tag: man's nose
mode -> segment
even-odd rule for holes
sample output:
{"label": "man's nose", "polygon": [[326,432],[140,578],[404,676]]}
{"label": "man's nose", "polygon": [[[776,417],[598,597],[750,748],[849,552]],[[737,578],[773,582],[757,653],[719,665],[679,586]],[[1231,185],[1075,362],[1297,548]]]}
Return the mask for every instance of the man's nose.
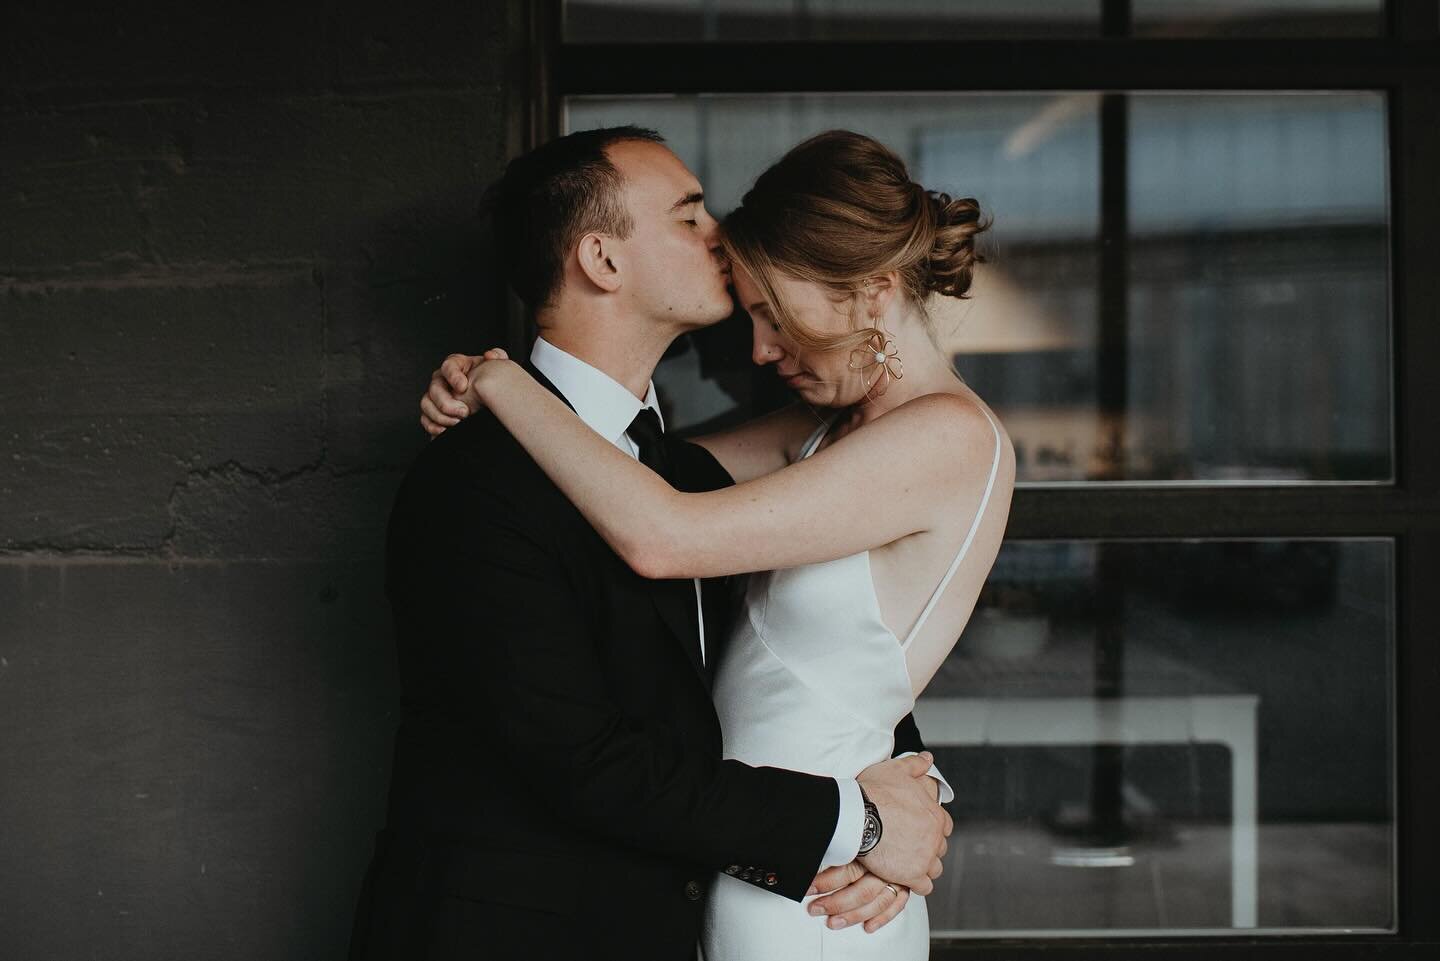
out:
{"label": "man's nose", "polygon": [[718,256],[722,256],[720,237],[720,225],[716,219],[707,215],[704,219],[704,238],[711,251]]}

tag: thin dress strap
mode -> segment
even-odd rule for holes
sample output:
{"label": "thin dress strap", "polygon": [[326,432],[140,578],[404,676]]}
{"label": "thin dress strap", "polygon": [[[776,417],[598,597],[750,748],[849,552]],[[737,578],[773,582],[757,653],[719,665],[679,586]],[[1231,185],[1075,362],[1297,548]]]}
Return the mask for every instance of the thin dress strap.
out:
{"label": "thin dress strap", "polygon": [[914,625],[901,644],[902,651],[906,651],[926,622],[939,600],[942,594],[958,570],[975,537],[988,505],[998,471],[1001,449],[1001,442],[998,428],[993,419],[982,407],[982,411],[990,423],[995,436],[995,451],[986,487],[978,510],[960,550]]}
{"label": "thin dress strap", "polygon": [[821,423],[805,442],[796,461],[805,459],[812,455],[825,436],[838,418],[838,414]]}

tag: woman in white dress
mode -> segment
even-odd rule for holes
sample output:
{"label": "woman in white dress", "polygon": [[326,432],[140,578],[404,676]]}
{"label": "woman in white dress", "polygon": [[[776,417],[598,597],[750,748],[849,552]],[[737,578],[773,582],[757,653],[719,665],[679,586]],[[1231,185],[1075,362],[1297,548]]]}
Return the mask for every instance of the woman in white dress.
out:
{"label": "woman in white dress", "polygon": [[[728,432],[697,438],[735,479],[736,486],[708,493],[680,493],[584,425],[565,405],[498,350],[473,369],[464,392],[433,388],[424,408],[433,433],[482,403],[495,414],[618,554],[643,577],[686,578],[751,573],[743,607],[721,656],[713,691],[728,756],[748,762],[847,778],[892,754],[892,732],[948,655],[973,609],[1002,541],[1014,479],[1014,451],[999,421],[936,347],[925,305],[930,296],[965,297],[978,259],[974,238],[984,228],[976,202],[927,191],[911,181],[900,158],[870,137],[834,130],[801,143],[761,176],[723,227],[736,295],[753,322],[753,360],[773,366],[802,402]],[[897,908],[859,927],[810,915],[807,907],[720,873],[711,894],[702,936],[705,961],[848,959],[911,961],[929,956],[929,931],[923,899],[892,887]]]}

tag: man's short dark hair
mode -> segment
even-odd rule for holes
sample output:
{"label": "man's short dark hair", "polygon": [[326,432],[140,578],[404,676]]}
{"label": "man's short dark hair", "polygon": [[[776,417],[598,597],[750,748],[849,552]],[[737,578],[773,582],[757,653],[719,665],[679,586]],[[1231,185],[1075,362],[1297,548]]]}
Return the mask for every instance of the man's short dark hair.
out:
{"label": "man's short dark hair", "polygon": [[485,207],[492,215],[497,249],[511,287],[531,311],[549,305],[562,285],[565,259],[580,237],[595,231],[626,239],[634,226],[621,196],[622,176],[605,154],[610,145],[628,141],[664,142],[656,131],[628,125],[575,132],[549,142],[509,162],[503,176],[487,190]]}

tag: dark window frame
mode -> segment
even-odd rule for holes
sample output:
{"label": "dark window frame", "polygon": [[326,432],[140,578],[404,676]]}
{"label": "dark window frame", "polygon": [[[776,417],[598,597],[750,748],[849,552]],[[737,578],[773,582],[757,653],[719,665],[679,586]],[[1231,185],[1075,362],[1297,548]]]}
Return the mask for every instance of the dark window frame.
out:
{"label": "dark window frame", "polygon": [[[1440,271],[1433,266],[1440,243],[1440,59],[1440,5],[1433,0],[1388,0],[1382,36],[1362,39],[1126,38],[1129,0],[1105,0],[1102,36],[911,43],[800,43],[564,44],[560,0],[539,0],[529,8],[531,46],[519,141],[528,147],[558,134],[564,97],[587,94],[909,91],[1194,90],[1379,90],[1387,96],[1390,164],[1393,483],[1169,487],[1163,484],[1023,486],[1015,494],[1007,538],[1018,540],[1379,536],[1395,541],[1397,934],[1380,936],[1299,935],[935,941],[933,958],[1161,958],[1182,961],[1259,956],[1310,960],[1433,958],[1440,941],[1440,776],[1426,751],[1440,726],[1440,494],[1440,404],[1428,396],[1440,383]],[[523,341],[524,324],[514,324],[512,340]],[[733,69],[763,60],[766,69]]]}

